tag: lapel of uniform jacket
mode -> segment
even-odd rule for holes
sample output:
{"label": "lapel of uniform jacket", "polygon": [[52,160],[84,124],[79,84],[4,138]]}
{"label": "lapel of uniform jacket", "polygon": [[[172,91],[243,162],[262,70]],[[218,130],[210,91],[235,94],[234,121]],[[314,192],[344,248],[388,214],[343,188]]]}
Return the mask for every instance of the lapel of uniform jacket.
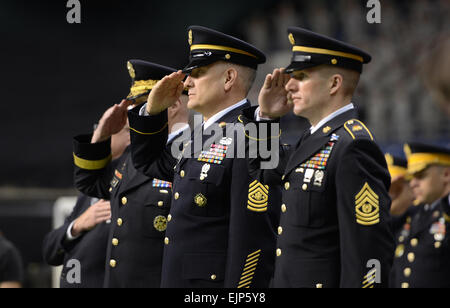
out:
{"label": "lapel of uniform jacket", "polygon": [[[441,211],[441,200],[434,202],[436,205],[433,209],[425,210],[423,204],[421,210],[415,215],[420,215],[415,219],[417,220],[413,220],[414,225],[412,225],[412,227],[410,237],[413,238],[418,234],[424,231],[424,229],[427,233],[426,229],[430,230],[431,227],[433,223],[438,221],[442,214]],[[439,211],[439,216],[437,217],[433,216],[435,211]]]}
{"label": "lapel of uniform jacket", "polygon": [[330,135],[344,125],[348,120],[356,118],[356,111],[352,109],[334,118],[325,124],[317,131],[313,134],[301,141],[299,145],[295,151],[294,151],[289,160],[286,168],[285,175],[289,174],[292,170],[296,169],[300,165],[320,150],[326,143],[330,141]]}
{"label": "lapel of uniform jacket", "polygon": [[142,185],[150,180],[150,178],[144,175],[134,168],[132,161],[131,155],[129,152],[125,161],[126,164],[120,189],[121,193],[124,193],[136,188]]}

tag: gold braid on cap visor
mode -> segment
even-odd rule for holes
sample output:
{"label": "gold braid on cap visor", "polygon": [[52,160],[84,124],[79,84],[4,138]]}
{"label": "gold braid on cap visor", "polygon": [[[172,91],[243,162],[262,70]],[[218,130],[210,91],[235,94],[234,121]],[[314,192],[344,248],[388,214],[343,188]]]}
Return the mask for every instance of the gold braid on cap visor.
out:
{"label": "gold braid on cap visor", "polygon": [[408,173],[413,174],[421,171],[430,165],[435,164],[447,166],[450,166],[450,155],[445,154],[433,153],[413,153],[408,158]]}
{"label": "gold braid on cap visor", "polygon": [[200,44],[196,45],[192,45],[190,49],[191,51],[198,50],[215,50],[231,52],[241,54],[252,57],[257,59],[258,58],[257,56],[243,50],[238,49],[230,47],[224,46],[215,45],[203,44]]}
{"label": "gold braid on cap visor", "polygon": [[130,90],[130,93],[127,98],[135,97],[146,93],[150,91],[156,84],[159,80],[140,80],[134,82]]}
{"label": "gold braid on cap visor", "polygon": [[361,56],[349,53],[342,52],[331,50],[326,49],[314,48],[302,46],[294,46],[293,49],[294,52],[304,52],[309,53],[322,54],[336,56],[353,59],[362,63],[364,63],[364,59]]}

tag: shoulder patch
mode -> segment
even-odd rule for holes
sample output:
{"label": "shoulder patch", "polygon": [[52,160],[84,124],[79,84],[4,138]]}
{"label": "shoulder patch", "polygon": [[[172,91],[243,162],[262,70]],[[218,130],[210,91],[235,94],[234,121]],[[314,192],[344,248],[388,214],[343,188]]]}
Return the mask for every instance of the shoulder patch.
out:
{"label": "shoulder patch", "polygon": [[344,125],[345,130],[349,133],[352,138],[355,139],[358,137],[369,137],[372,141],[374,140],[373,136],[369,130],[365,125],[364,123],[356,119],[352,119],[352,120],[347,121]]}

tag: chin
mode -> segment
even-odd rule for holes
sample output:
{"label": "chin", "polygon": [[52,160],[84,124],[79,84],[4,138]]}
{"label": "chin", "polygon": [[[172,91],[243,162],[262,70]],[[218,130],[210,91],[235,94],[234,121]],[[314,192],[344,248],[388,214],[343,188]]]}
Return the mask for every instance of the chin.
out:
{"label": "chin", "polygon": [[304,116],[304,110],[300,107],[294,106],[293,111],[293,113],[297,116]]}

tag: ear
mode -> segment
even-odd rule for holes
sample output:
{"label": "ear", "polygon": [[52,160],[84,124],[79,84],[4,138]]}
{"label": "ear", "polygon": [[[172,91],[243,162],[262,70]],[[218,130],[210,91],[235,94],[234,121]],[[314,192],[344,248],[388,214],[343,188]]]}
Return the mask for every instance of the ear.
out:
{"label": "ear", "polygon": [[450,183],[450,167],[444,167],[443,172],[443,176],[444,180],[447,184],[448,186]]}
{"label": "ear", "polygon": [[343,76],[339,74],[335,74],[330,77],[329,89],[330,91],[330,96],[332,96],[336,94],[343,86]]}
{"label": "ear", "polygon": [[227,69],[224,74],[224,79],[225,83],[224,84],[224,88],[225,92],[226,92],[230,91],[233,86],[237,81],[238,75],[238,73],[236,69],[232,67],[231,67]]}

